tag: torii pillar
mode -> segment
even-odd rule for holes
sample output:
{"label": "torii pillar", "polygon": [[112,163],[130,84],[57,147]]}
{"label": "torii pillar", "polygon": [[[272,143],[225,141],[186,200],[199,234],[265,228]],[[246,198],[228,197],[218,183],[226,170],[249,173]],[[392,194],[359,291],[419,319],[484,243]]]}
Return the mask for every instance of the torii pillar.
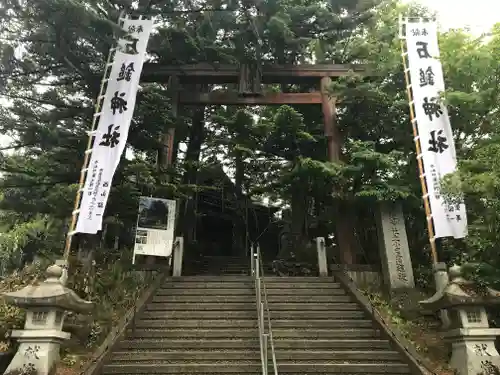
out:
{"label": "torii pillar", "polygon": [[[324,130],[327,141],[327,153],[329,162],[336,162],[340,161],[340,149],[342,143],[336,121],[336,97],[329,95],[329,88],[332,81],[330,77],[326,76],[321,79],[321,88],[322,108],[324,119]],[[343,264],[352,264],[356,262],[355,256],[354,239],[354,222],[351,209],[345,204],[340,203],[335,206],[334,210],[336,217],[336,232],[337,242],[340,252],[340,262]]]}
{"label": "torii pillar", "polygon": [[[335,104],[336,98],[330,97],[328,93],[328,88],[331,82],[331,77],[339,77],[354,73],[362,74],[366,71],[366,67],[362,65],[339,65],[335,64],[297,65],[263,65],[262,70],[262,84],[308,84],[316,85],[321,82],[321,90],[291,93],[252,93],[248,94],[247,90],[241,90],[241,80],[246,74],[238,65],[215,64],[199,64],[180,66],[171,66],[152,63],[146,63],[143,68],[142,80],[146,82],[169,82],[170,77],[177,77],[179,85],[179,90],[172,90],[175,98],[175,103],[182,105],[280,105],[309,104],[322,105],[324,116],[325,135],[328,141],[328,161],[339,161],[341,141],[335,120],[336,108]],[[354,243],[354,222],[352,212],[346,204],[340,203],[336,206],[337,226],[337,244],[340,251],[340,261],[344,264],[351,264],[355,262]],[[240,85],[240,90],[218,90],[206,93],[192,92],[183,89],[182,85],[197,84],[205,84],[228,85]],[[169,144],[173,138],[173,132],[164,138],[164,143]],[[171,159],[171,155],[167,155],[167,160]],[[254,89],[249,91],[258,91]]]}

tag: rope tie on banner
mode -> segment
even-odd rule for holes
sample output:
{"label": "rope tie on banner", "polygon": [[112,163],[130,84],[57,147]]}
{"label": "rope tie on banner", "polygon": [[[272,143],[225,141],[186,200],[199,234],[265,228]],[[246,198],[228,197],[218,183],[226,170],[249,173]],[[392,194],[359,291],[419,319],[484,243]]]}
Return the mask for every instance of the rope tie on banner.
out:
{"label": "rope tie on banner", "polygon": [[417,125],[417,121],[414,110],[414,101],[411,87],[410,70],[407,61],[408,52],[405,47],[406,33],[406,28],[409,18],[403,19],[400,15],[399,20],[399,34],[401,49],[402,53],[401,53],[404,71],[407,95],[409,103],[410,117],[410,121],[413,131],[413,137],[416,149],[416,158],[418,166],[420,183],[421,183],[422,195],[426,217],[429,241],[431,252],[432,260],[434,264],[438,263],[437,249],[435,239],[433,218],[431,210],[427,185],[425,178],[426,176],[423,163],[421,141],[418,131]]}

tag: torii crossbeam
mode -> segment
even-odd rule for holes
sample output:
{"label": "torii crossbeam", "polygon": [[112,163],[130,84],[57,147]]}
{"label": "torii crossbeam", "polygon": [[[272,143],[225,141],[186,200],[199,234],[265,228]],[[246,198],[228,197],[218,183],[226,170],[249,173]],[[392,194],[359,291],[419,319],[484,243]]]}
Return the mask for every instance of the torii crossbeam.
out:
{"label": "torii crossbeam", "polygon": [[[242,76],[242,69],[235,65],[199,64],[179,66],[163,66],[159,64],[149,63],[144,66],[141,80],[147,82],[162,82],[167,83],[172,77],[176,77],[180,86],[178,104],[203,105],[216,104],[223,105],[265,105],[288,104],[321,104],[323,99],[320,90],[300,93],[273,93],[251,96],[242,96],[238,91],[216,91],[209,93],[199,93],[182,91],[182,84],[241,84]],[[306,84],[319,86],[321,79],[325,78],[345,76],[349,74],[363,74],[366,68],[361,65],[320,64],[316,65],[263,65],[261,83],[266,84]]]}
{"label": "torii crossbeam", "polygon": [[[144,65],[141,81],[146,82],[157,82],[168,83],[173,96],[174,112],[178,105],[270,105],[293,104],[321,104],[324,118],[324,132],[327,139],[327,150],[328,160],[334,162],[340,159],[341,140],[336,124],[336,97],[328,93],[332,78],[350,75],[366,75],[365,65],[340,65],[336,64],[326,65],[263,65],[258,77],[249,76],[250,69],[244,65],[208,64],[201,64],[178,66],[168,66],[152,63]],[[341,261],[346,264],[352,264],[354,259],[354,250],[348,235],[352,230],[347,224],[340,220],[339,225],[339,246],[343,249],[341,253]],[[261,90],[262,84],[300,84],[312,88],[306,92],[294,93],[286,93],[266,92]],[[183,85],[211,85],[228,85],[237,87],[237,91],[221,90],[216,90],[206,93],[183,90]],[[170,165],[172,161],[172,153],[174,141],[174,131],[173,127],[163,137],[166,159],[165,164]]]}

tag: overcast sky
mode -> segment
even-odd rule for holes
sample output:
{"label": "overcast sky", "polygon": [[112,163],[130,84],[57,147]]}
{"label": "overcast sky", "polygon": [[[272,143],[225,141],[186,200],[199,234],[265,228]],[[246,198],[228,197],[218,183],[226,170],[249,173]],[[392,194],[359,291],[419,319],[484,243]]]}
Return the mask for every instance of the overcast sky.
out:
{"label": "overcast sky", "polygon": [[418,2],[438,12],[438,20],[443,29],[470,26],[471,30],[476,33],[480,33],[487,32],[493,24],[500,22],[500,0],[418,0]]}

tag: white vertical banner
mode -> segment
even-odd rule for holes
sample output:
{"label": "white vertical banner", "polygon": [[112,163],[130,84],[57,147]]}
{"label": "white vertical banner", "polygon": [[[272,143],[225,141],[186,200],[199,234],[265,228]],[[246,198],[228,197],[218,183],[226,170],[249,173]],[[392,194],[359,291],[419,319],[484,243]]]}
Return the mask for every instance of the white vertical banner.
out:
{"label": "white vertical banner", "polygon": [[176,201],[152,197],[140,197],[138,218],[132,264],[135,264],[135,259],[137,255],[169,257],[171,255],[174,241],[174,236],[176,213]]}
{"label": "white vertical banner", "polygon": [[419,135],[422,154],[417,156],[422,158],[432,214],[436,238],[447,237],[462,238],[467,236],[467,221],[465,204],[446,201],[440,190],[440,181],[446,175],[456,171],[457,166],[455,146],[447,108],[442,102],[440,96],[445,90],[442,65],[439,59],[439,51],[437,25],[435,22],[407,22],[406,27],[406,38],[409,69],[415,112],[415,118]]}
{"label": "white vertical banner", "polygon": [[153,20],[133,20],[125,19],[123,27],[127,34],[118,40],[118,45],[112,65],[97,127],[94,136],[94,141],[90,160],[83,190],[77,224],[75,232],[96,234],[101,229],[103,216],[114,174],[126,145],[129,130],[134,110],[141,72],[145,57],[146,49],[150,34],[154,25]]}

